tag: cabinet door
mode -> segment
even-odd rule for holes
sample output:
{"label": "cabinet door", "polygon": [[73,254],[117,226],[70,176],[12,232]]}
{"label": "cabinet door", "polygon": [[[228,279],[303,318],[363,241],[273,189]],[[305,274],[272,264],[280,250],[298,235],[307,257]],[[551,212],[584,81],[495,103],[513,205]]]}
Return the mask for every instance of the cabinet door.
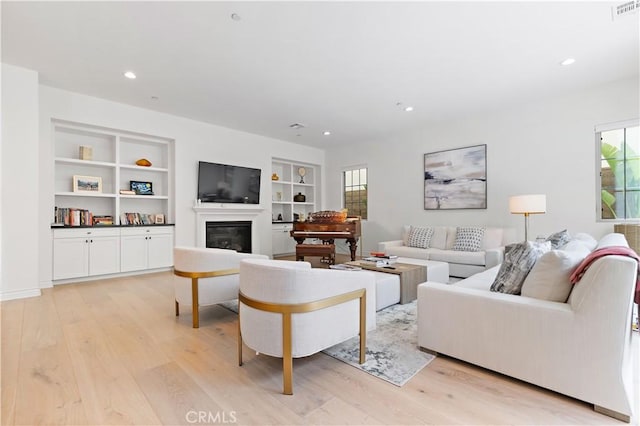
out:
{"label": "cabinet door", "polygon": [[173,266],[173,236],[170,232],[169,234],[154,234],[149,236],[147,241],[148,243],[148,269],[167,267]]}
{"label": "cabinet door", "polygon": [[81,277],[87,276],[89,271],[88,267],[89,247],[88,238],[66,238],[62,239],[53,239],[53,280]]}
{"label": "cabinet door", "polygon": [[148,240],[146,235],[122,235],[120,243],[120,258],[121,272],[141,270],[147,269]]}
{"label": "cabinet door", "polygon": [[111,274],[120,272],[120,238],[116,236],[111,237],[91,237],[89,245],[89,275],[93,276],[94,275]]}
{"label": "cabinet door", "polygon": [[295,247],[297,243],[296,242],[292,236],[291,238],[290,232],[294,226],[290,225],[285,225],[283,233],[284,234],[283,247],[284,253],[295,253]]}

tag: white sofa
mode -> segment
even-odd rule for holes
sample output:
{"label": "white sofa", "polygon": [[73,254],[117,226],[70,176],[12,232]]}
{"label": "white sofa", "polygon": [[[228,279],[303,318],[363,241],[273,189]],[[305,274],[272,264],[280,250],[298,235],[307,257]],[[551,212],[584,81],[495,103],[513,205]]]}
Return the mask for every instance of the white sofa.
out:
{"label": "white sofa", "polygon": [[[488,291],[499,270],[498,266],[451,285],[432,282],[423,283],[418,288],[418,342],[420,347],[454,357],[570,396],[591,403],[597,411],[628,422],[633,411],[631,341],[632,337],[631,324],[634,292],[638,268],[637,262],[629,256],[611,255],[596,259],[573,287],[567,282],[568,301],[557,302],[535,298]],[[601,239],[597,248],[627,244],[622,234],[609,234]],[[554,271],[539,271],[549,275]]]}
{"label": "white sofa", "polygon": [[480,251],[453,251],[457,227],[433,226],[434,233],[429,248],[422,248],[410,247],[408,243],[409,225],[404,225],[402,232],[402,239],[382,242],[378,243],[378,251],[383,252],[388,255],[395,255],[403,257],[446,262],[449,263],[449,275],[456,277],[467,277],[485,270],[501,263],[503,258],[504,246],[515,241],[516,235],[515,228],[485,228],[483,243]]}

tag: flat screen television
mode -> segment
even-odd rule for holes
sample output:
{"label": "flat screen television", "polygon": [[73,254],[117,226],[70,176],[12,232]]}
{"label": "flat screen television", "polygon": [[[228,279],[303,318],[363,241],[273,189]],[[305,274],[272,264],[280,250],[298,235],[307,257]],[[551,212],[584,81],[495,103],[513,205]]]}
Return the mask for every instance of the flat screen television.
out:
{"label": "flat screen television", "polygon": [[253,168],[200,161],[198,175],[198,194],[197,198],[203,202],[226,203],[259,204],[261,170]]}

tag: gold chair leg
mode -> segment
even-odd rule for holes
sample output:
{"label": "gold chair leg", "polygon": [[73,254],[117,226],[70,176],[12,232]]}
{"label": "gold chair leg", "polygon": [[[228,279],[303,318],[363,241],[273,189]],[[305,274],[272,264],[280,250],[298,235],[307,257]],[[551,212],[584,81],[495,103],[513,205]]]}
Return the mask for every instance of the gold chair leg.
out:
{"label": "gold chair leg", "polygon": [[293,395],[292,382],[293,365],[292,358],[292,334],[291,313],[284,313],[283,316],[283,376],[284,388],[283,393],[286,395]]}
{"label": "gold chair leg", "polygon": [[366,361],[366,357],[366,291],[360,298],[360,332],[359,363],[362,364]]}
{"label": "gold chair leg", "polygon": [[199,328],[199,309],[198,286],[198,278],[192,278],[192,308],[193,328]]}
{"label": "gold chair leg", "polygon": [[242,338],[240,320],[240,301],[238,304],[238,365],[241,366],[243,365],[242,354],[242,347],[243,343],[242,342]]}
{"label": "gold chair leg", "polygon": [[179,316],[179,304],[177,300],[175,302],[175,315],[178,316]]}

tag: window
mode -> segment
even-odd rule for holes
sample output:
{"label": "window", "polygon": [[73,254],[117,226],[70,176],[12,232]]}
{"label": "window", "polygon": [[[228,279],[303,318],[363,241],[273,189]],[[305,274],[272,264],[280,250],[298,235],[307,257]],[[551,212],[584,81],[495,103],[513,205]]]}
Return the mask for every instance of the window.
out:
{"label": "window", "polygon": [[596,140],[599,160],[598,165],[599,177],[597,187],[599,191],[598,198],[599,220],[614,220],[619,221],[640,219],[640,138],[638,120],[631,122],[617,123],[596,127]]}
{"label": "window", "polygon": [[359,216],[363,219],[367,219],[367,202],[368,196],[367,169],[362,167],[345,170],[343,173],[343,205],[348,211],[348,216]]}

